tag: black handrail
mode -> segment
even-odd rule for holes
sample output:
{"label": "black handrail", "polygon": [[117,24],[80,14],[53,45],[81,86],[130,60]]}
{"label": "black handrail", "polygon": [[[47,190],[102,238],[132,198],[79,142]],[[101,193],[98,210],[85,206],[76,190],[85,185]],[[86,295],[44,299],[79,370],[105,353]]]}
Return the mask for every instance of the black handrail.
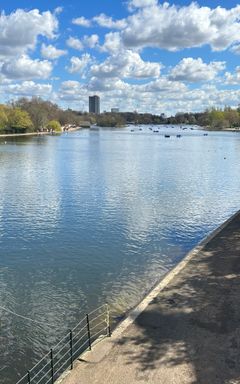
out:
{"label": "black handrail", "polygon": [[73,369],[73,363],[81,354],[87,350],[87,346],[91,351],[92,347],[92,343],[100,336],[111,336],[110,323],[110,314],[108,304],[105,304],[88,313],[85,318],[85,327],[84,324],[84,318],[80,320],[76,326],[65,336],[42,358],[29,370],[27,372],[16,384],[53,384],[68,368]]}

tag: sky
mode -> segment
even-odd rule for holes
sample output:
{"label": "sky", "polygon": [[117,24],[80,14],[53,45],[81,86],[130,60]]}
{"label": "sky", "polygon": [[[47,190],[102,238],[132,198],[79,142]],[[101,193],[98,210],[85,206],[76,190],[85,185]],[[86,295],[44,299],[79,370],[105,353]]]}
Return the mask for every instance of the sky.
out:
{"label": "sky", "polygon": [[100,96],[102,112],[117,108],[121,111],[132,111],[171,115],[180,112],[200,112],[212,107],[224,108],[226,106],[237,107],[240,101],[240,4],[232,0],[209,0],[194,2],[183,0],[165,2],[158,0],[24,0],[2,0],[0,6],[0,103],[5,103],[18,98],[37,96],[55,103],[64,108],[70,108],[81,111],[88,111],[88,97],[95,94]]}

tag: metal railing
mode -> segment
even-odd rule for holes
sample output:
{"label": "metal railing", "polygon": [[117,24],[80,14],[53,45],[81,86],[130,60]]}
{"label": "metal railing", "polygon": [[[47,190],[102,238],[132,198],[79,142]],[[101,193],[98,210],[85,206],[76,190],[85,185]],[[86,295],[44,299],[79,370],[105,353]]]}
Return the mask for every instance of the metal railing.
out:
{"label": "metal railing", "polygon": [[93,342],[101,336],[111,336],[109,307],[106,303],[86,315],[73,329],[69,330],[69,333],[65,336],[23,376],[16,384],[53,384],[68,368],[72,369],[74,360],[75,360],[84,352],[88,349],[91,350]]}

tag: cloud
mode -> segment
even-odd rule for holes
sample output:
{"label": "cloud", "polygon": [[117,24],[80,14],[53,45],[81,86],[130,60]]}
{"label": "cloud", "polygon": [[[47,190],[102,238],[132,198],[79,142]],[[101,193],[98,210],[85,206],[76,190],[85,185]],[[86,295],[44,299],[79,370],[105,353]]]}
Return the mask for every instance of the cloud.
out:
{"label": "cloud", "polygon": [[36,45],[38,36],[43,36],[50,39],[54,38],[58,27],[58,22],[55,15],[48,11],[40,13],[39,10],[35,9],[28,12],[20,9],[19,9],[9,15],[5,15],[5,13],[1,13],[0,18],[0,55],[5,56],[15,56],[19,54],[25,53],[29,50],[33,50]]}
{"label": "cloud", "polygon": [[91,25],[91,21],[82,16],[83,17],[74,18],[72,21],[73,24],[80,26],[86,27],[90,27]]}
{"label": "cloud", "polygon": [[96,91],[108,91],[113,92],[114,89],[115,93],[117,90],[124,90],[130,88],[129,84],[128,84],[121,80],[117,78],[111,78],[107,80],[109,81],[104,81],[104,80],[98,77],[92,77],[89,82],[88,87],[88,89],[95,92]]}
{"label": "cloud", "polygon": [[240,66],[237,66],[235,69],[235,73],[231,74],[233,73],[227,72],[225,74],[225,82],[223,82],[227,85],[239,85],[240,83]]}
{"label": "cloud", "polygon": [[33,81],[25,81],[19,84],[11,84],[6,87],[5,88],[5,92],[18,96],[28,96],[30,97],[34,95],[37,96],[45,96],[50,93],[51,93],[53,87],[49,84],[42,84],[36,83]]}
{"label": "cloud", "polygon": [[74,74],[72,73],[76,73],[82,75],[82,77],[84,77],[86,76],[86,72],[89,66],[92,62],[93,61],[90,55],[91,54],[86,53],[79,57],[73,56],[70,60],[71,66],[69,67],[67,67],[68,72]]}
{"label": "cloud", "polygon": [[230,52],[236,53],[234,54],[240,55],[240,44],[235,44],[237,45],[232,46],[230,50],[232,51]]}
{"label": "cloud", "polygon": [[122,29],[126,27],[126,20],[124,19],[114,21],[111,17],[109,17],[102,13],[102,14],[99,15],[94,17],[93,19],[99,26],[112,29]]}
{"label": "cloud", "polygon": [[105,52],[114,53],[119,51],[123,49],[123,47],[120,33],[118,32],[110,32],[105,35],[105,39],[104,43],[100,48],[101,51]]}
{"label": "cloud", "polygon": [[78,50],[83,50],[84,46],[83,48],[83,43],[77,38],[71,37],[70,36],[66,42],[67,45],[72,48]]}
{"label": "cloud", "polygon": [[72,48],[80,51],[87,47],[92,48],[94,48],[99,45],[98,44],[99,40],[99,36],[97,34],[94,34],[90,35],[84,35],[82,39],[83,40],[81,40],[77,38],[71,37],[70,36],[66,42],[67,45]]}
{"label": "cloud", "polygon": [[128,3],[128,8],[131,12],[132,11],[136,8],[142,8],[151,6],[156,5],[157,5],[158,1],[156,0],[130,0]]}
{"label": "cloud", "polygon": [[157,79],[150,82],[143,86],[145,92],[157,93],[162,92],[164,93],[169,92],[174,93],[172,92],[177,92],[179,99],[179,92],[183,93],[187,91],[187,87],[182,83],[178,81],[172,81],[164,77]]}
{"label": "cloud", "polygon": [[62,83],[59,90],[59,96],[61,100],[71,100],[69,101],[81,100],[84,98],[88,99],[88,91],[84,85],[77,81],[72,81],[68,80],[63,82]]}
{"label": "cloud", "polygon": [[204,63],[201,58],[195,59],[190,57],[182,59],[171,71],[169,78],[173,80],[188,82],[194,82],[209,81],[214,79],[219,72],[225,69],[225,62],[211,62],[208,64]]}
{"label": "cloud", "polygon": [[56,101],[61,104],[65,107],[69,107],[76,110],[88,110],[88,101],[89,91],[86,86],[81,83],[77,81],[72,81],[68,80],[63,82],[62,83],[58,91],[58,98],[60,98]]}
{"label": "cloud", "polygon": [[41,47],[41,55],[45,58],[52,60],[57,59],[62,56],[67,54],[67,51],[65,50],[58,49],[52,45],[48,45],[48,46],[43,43]]}
{"label": "cloud", "polygon": [[94,17],[90,20],[82,16],[74,19],[72,21],[73,24],[85,27],[91,27],[93,23],[95,23],[102,27],[106,28],[115,29],[122,29],[126,27],[126,23],[125,19],[117,20],[114,21],[112,18],[108,16],[103,13],[101,13],[101,14]]}
{"label": "cloud", "polygon": [[67,91],[65,90],[71,90],[75,89],[77,92],[78,90],[83,88],[82,84],[79,81],[69,80],[67,81],[62,82],[61,86],[61,90]]}
{"label": "cloud", "polygon": [[190,89],[183,83],[176,81],[171,81],[165,77],[161,77],[155,80],[152,80],[146,84],[130,84],[118,78],[112,78],[106,79],[92,76],[87,84],[76,81],[64,81],[58,91],[58,102],[63,102],[66,106],[84,109],[80,104],[85,104],[85,109],[87,109],[88,97],[90,92],[97,92],[101,98],[102,109],[109,110],[113,106],[117,106],[123,111],[129,111],[138,110],[138,112],[147,112],[159,114],[163,112],[168,115],[184,111],[189,112],[193,111],[197,112],[203,111],[211,106],[222,107],[226,105],[238,106],[240,95],[240,90],[222,90],[213,85],[209,85],[205,84],[201,87],[197,89]]}
{"label": "cloud", "polygon": [[[236,89],[225,89],[231,85],[238,86],[240,82],[240,67],[236,67],[234,72],[225,69],[226,63],[221,61],[205,61],[199,49],[199,58],[185,57],[175,67],[165,68],[165,72],[161,73],[162,63],[153,61],[154,54],[152,50],[144,51],[144,57],[141,50],[150,47],[174,51],[208,45],[215,51],[229,49],[236,54],[240,54],[240,5],[231,8],[199,6],[196,2],[185,6],[177,6],[155,0],[130,0],[126,2],[131,13],[125,19],[114,19],[102,13],[89,20],[84,17],[73,19],[73,24],[85,27],[101,27],[111,29],[104,35],[104,42],[100,44],[100,34],[83,34],[70,36],[66,42],[67,46],[84,53],[77,52],[70,58],[67,69],[70,80],[63,82],[58,90],[58,81],[54,86],[54,92],[50,84],[38,83],[36,79],[46,79],[50,77],[53,69],[58,62],[50,62],[68,53],[65,49],[57,49],[57,43],[48,40],[57,38],[58,28],[57,16],[63,9],[57,8],[52,12],[17,10],[6,16],[3,12],[0,17],[0,70],[1,92],[15,96],[22,95],[48,95],[51,99],[74,106],[79,105],[84,98],[87,106],[89,92],[98,92],[103,103],[103,109],[113,106],[120,106],[121,110],[136,110],[143,112],[162,113],[174,113],[178,111],[200,111],[211,106],[237,105],[240,97],[240,91]],[[99,62],[92,56],[84,51],[90,52],[88,48],[100,51]],[[38,50],[34,51],[34,60],[30,54],[40,45],[43,58],[37,58]],[[192,84],[211,81],[211,87],[204,84],[196,89]],[[148,54],[152,54],[152,58],[147,60]],[[57,75],[62,71],[59,66]],[[51,82],[57,79],[51,76]]]}
{"label": "cloud", "polygon": [[57,15],[62,13],[63,11],[63,7],[59,6],[54,9],[54,14]]}
{"label": "cloud", "polygon": [[42,60],[37,59],[33,60],[26,55],[23,55],[18,58],[7,61],[2,64],[0,71],[6,78],[11,79],[19,79],[30,80],[38,78],[43,79],[47,79],[50,75],[53,68],[51,62],[46,60]]}
{"label": "cloud", "polygon": [[85,46],[91,48],[95,48],[98,44],[99,40],[99,36],[97,34],[93,34],[89,36],[84,35],[86,36],[83,37],[83,42]]}
{"label": "cloud", "polygon": [[160,73],[161,66],[159,63],[147,62],[143,61],[138,53],[130,50],[124,50],[126,51],[121,51],[110,56],[101,64],[92,65],[91,72],[93,76],[103,78],[119,77],[126,78],[141,78],[158,77]]}
{"label": "cloud", "polygon": [[136,47],[140,48],[149,47],[156,47],[174,51],[180,50],[185,48],[200,47],[204,45],[209,44],[214,51],[219,51],[227,49],[233,44],[240,41],[240,26],[239,22],[240,12],[240,4],[231,9],[226,9],[219,6],[214,9],[205,6],[201,8],[197,3],[193,3],[188,6],[179,7],[165,3],[157,5],[151,1],[149,6],[147,6],[147,1],[134,0],[131,4],[146,3],[145,7],[137,9],[135,13],[127,18],[128,25],[121,33],[121,37],[123,44],[127,47]]}
{"label": "cloud", "polygon": [[[147,112],[160,114],[161,112],[171,113],[173,104],[176,105],[179,100],[179,93],[181,93],[181,100],[185,101],[185,105],[188,109],[189,101],[184,99],[188,93],[188,88],[183,83],[170,81],[165,78],[158,79],[150,82],[147,84],[130,84],[118,78],[108,78],[107,80],[100,77],[92,77],[88,83],[88,90],[102,95],[101,97],[103,108],[109,110],[113,104],[120,106],[121,110],[130,111],[137,110],[140,112]],[[198,101],[199,105],[200,105],[199,99]]]}

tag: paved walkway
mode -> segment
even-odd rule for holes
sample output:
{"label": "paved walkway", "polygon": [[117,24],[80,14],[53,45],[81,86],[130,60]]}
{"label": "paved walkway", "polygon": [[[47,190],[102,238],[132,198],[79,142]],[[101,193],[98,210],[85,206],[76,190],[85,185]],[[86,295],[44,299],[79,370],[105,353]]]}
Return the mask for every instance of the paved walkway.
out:
{"label": "paved walkway", "polygon": [[137,383],[162,384],[231,384],[240,383],[240,212],[214,237],[197,252],[191,255],[183,267],[156,296],[142,313],[122,332],[115,332],[114,336],[96,345],[93,351],[85,354],[81,361],[77,361],[73,370],[61,383],[66,384],[133,384]]}

